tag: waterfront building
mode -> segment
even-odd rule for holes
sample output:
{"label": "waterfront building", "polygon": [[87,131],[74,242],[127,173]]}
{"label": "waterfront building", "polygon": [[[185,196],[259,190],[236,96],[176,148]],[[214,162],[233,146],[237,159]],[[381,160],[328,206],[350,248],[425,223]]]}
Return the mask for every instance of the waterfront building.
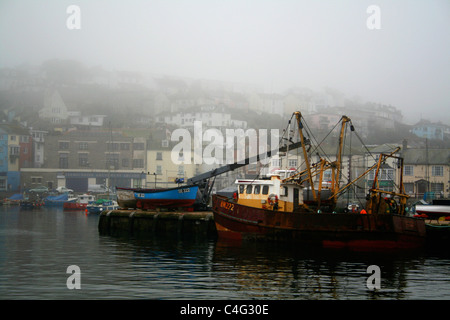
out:
{"label": "waterfront building", "polygon": [[408,148],[403,151],[402,155],[404,158],[404,184],[406,193],[415,198],[427,198],[427,200],[434,198],[446,198],[450,197],[450,149]]}
{"label": "waterfront building", "polygon": [[0,128],[0,191],[9,191],[14,192],[19,191],[22,187],[20,179],[20,168],[28,167],[32,167],[32,140],[28,130],[18,125],[7,123],[1,123]]}
{"label": "waterfront building", "polygon": [[21,170],[23,183],[32,186],[40,183],[51,189],[62,186],[72,189],[77,192],[87,192],[89,185],[97,185],[129,187],[142,185],[143,173],[145,166],[145,140],[137,138],[124,136],[122,132],[109,130],[72,130],[62,133],[53,131],[47,135],[44,142],[45,154],[44,161],[40,168]]}

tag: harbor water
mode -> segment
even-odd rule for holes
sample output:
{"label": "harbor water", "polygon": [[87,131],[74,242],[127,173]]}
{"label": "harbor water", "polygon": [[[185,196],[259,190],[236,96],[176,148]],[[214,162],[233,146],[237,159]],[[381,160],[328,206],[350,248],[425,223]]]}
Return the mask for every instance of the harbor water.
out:
{"label": "harbor water", "polygon": [[[441,300],[450,298],[450,256],[442,252],[368,253],[354,253],[345,251],[295,247],[284,244],[250,243],[240,244],[208,239],[180,239],[169,235],[140,240],[99,235],[98,229],[98,215],[88,215],[81,211],[64,211],[60,208],[21,209],[15,206],[0,208],[0,300],[94,299],[227,300],[408,300],[416,299]],[[379,271],[379,288],[370,287],[372,273],[368,271],[369,266],[376,266]],[[77,281],[79,288],[70,288],[74,274],[70,266],[78,267]]]}

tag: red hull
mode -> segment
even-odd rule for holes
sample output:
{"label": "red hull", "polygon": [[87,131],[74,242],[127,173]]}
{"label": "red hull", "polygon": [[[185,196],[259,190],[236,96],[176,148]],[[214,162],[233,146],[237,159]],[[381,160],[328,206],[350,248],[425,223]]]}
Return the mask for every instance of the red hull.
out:
{"label": "red hull", "polygon": [[86,209],[87,205],[87,204],[71,202],[68,202],[63,204],[63,208],[66,210],[82,210]]}
{"label": "red hull", "polygon": [[280,212],[243,206],[218,196],[213,196],[213,211],[219,237],[230,238],[237,240],[254,239],[259,239],[279,241],[295,241],[327,247],[348,248],[358,250],[373,250],[419,248],[424,246],[426,230],[424,220],[401,216],[385,214],[366,215],[347,213],[343,214],[319,213]]}

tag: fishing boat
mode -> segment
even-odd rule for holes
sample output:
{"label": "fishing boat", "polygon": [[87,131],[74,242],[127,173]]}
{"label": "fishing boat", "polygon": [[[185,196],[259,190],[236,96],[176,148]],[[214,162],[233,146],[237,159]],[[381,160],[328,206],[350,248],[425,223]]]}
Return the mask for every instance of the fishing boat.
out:
{"label": "fishing boat", "polygon": [[95,200],[95,196],[90,194],[82,194],[75,198],[64,202],[63,207],[64,210],[85,210],[88,204],[94,202]]}
{"label": "fishing boat", "polygon": [[115,210],[119,209],[119,206],[117,202],[113,200],[105,199],[100,199],[88,204],[86,207],[86,211],[91,214],[98,214],[104,211]]}
{"label": "fishing boat", "polygon": [[199,185],[188,185],[186,186],[181,186],[173,188],[163,189],[147,189],[135,190],[133,191],[136,202],[136,207],[142,209],[169,208],[174,208],[189,207],[193,206],[196,200],[199,189]]}
{"label": "fishing boat", "polygon": [[[344,136],[347,125],[354,132],[354,128],[349,117],[343,116],[339,140],[339,146],[335,162],[321,157],[320,162],[310,165],[311,139],[306,139],[303,133],[304,120],[300,112],[293,113],[296,120],[306,169],[284,176],[278,171],[260,179],[236,179],[238,190],[232,198],[218,195],[212,195],[212,208],[219,237],[238,240],[251,240],[286,241],[330,247],[360,250],[377,250],[413,248],[422,248],[425,243],[426,227],[423,219],[405,216],[406,196],[400,176],[401,185],[397,191],[380,191],[378,179],[380,168],[387,158],[395,158],[401,167],[399,171],[402,176],[403,158],[393,156],[400,148],[389,154],[382,154],[377,162],[356,179],[349,181],[345,186],[340,186],[341,164]],[[375,171],[373,185],[369,192],[365,209],[357,213],[337,213],[336,206],[338,197],[353,184],[371,171]],[[323,177],[325,171],[331,172],[331,182],[325,181]]]}

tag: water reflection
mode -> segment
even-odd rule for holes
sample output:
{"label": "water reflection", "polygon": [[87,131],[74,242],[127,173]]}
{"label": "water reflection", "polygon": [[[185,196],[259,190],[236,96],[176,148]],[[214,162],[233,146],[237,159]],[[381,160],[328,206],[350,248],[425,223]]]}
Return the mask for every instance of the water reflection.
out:
{"label": "water reflection", "polygon": [[[417,258],[356,253],[352,253],[332,250],[320,250],[311,248],[283,247],[274,245],[248,244],[238,247],[229,247],[231,246],[216,244],[214,264],[220,274],[223,269],[233,270],[237,289],[256,298],[292,299],[366,299],[378,298],[401,299],[406,298],[405,291],[406,286],[405,275],[410,267],[418,262]],[[382,271],[382,289],[375,293],[368,289],[366,283],[369,275],[366,271],[368,266],[373,264],[378,265]]]}
{"label": "water reflection", "polygon": [[[249,243],[239,244],[206,240],[181,240],[174,237],[156,237],[144,240],[100,236],[98,232],[98,216],[86,215],[82,212],[64,212],[60,210],[46,210],[26,212],[2,209],[0,213],[0,298],[5,299],[222,299],[436,299],[450,299],[450,258],[425,254],[392,254],[354,253],[337,250],[320,250],[316,248],[260,243]],[[81,290],[69,290],[66,286],[66,267],[75,264],[81,268]],[[368,289],[366,283],[369,275],[366,271],[369,265],[378,265],[381,270],[381,289],[374,292]]]}

